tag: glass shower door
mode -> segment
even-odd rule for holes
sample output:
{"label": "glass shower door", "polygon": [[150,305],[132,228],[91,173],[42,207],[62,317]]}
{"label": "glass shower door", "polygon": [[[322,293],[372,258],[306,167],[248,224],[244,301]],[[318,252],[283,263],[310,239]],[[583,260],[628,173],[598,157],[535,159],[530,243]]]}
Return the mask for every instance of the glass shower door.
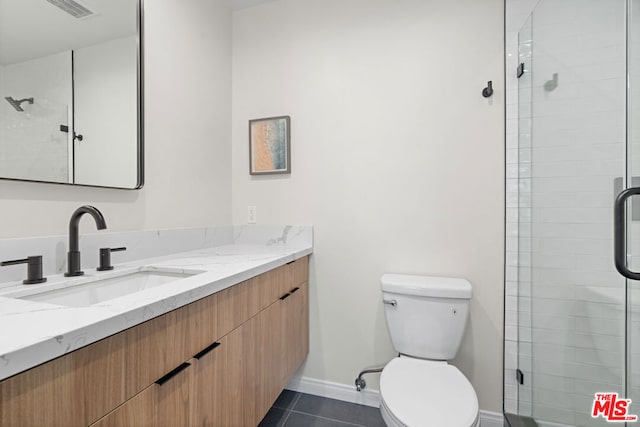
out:
{"label": "glass shower door", "polygon": [[613,202],[617,194],[627,186],[626,91],[626,0],[540,0],[520,35],[520,62],[525,63],[525,73],[519,80],[519,286],[519,356],[518,365],[524,376],[518,390],[519,414],[533,417],[542,426],[608,426],[606,419],[591,417],[595,392],[612,392],[626,396],[626,282],[613,265]]}
{"label": "glass shower door", "polygon": [[[628,145],[627,153],[629,178],[626,187],[636,188],[640,186],[640,0],[628,0],[627,55],[628,77],[627,100],[627,120],[626,124]],[[627,348],[626,356],[627,378],[627,395],[633,401],[630,413],[640,415],[640,281],[629,278],[627,282],[627,321],[626,326]],[[640,272],[640,196],[631,196],[622,208],[626,218],[621,218],[624,222],[626,234],[618,240],[626,239],[618,248],[623,254],[619,262],[628,264],[628,270],[635,272]]]}

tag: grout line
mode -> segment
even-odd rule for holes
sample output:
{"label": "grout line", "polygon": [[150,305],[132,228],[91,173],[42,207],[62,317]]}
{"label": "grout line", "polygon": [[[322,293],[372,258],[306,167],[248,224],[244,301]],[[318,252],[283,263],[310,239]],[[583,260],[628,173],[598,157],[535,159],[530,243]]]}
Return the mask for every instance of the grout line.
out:
{"label": "grout line", "polygon": [[318,415],[311,414],[303,412],[292,410],[288,412],[294,412],[298,414],[304,415],[312,417],[326,420],[336,422],[347,425],[359,427],[365,427],[365,426],[337,419],[327,417]]}
{"label": "grout line", "polygon": [[291,410],[293,409],[297,402],[299,398],[300,393],[298,392],[291,392],[295,395],[294,398],[290,403],[284,406],[277,406],[275,402],[272,406],[272,407],[282,409],[286,411]]}
{"label": "grout line", "polygon": [[292,407],[292,410],[296,406],[303,393],[299,392],[296,392],[297,396],[294,403]]}
{"label": "grout line", "polygon": [[296,405],[297,404],[299,399],[300,399],[301,393],[297,392],[296,393],[297,396],[296,396],[292,405],[291,404],[291,409],[285,409],[286,416],[285,416],[281,426],[284,427],[290,416],[293,409]]}
{"label": "grout line", "polygon": [[283,420],[282,421],[281,427],[284,427],[289,418],[290,415],[292,411],[290,410],[285,410],[285,414],[286,414]]}

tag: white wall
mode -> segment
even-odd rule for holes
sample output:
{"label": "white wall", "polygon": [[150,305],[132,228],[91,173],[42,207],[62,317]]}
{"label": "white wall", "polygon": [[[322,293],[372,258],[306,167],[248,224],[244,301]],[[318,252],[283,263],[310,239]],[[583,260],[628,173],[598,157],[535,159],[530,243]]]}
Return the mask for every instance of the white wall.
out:
{"label": "white wall", "polygon": [[129,36],[83,48],[74,51],[74,127],[76,133],[83,135],[83,141],[76,140],[74,146],[74,183],[129,188],[134,188],[137,183],[137,147],[138,139],[137,116],[137,36]]}
{"label": "white wall", "polygon": [[[0,210],[2,214],[0,237],[15,237],[63,234],[67,232],[69,218],[74,209],[83,204],[93,204],[104,212],[110,231],[225,224],[230,224],[229,207],[231,203],[230,164],[230,59],[230,10],[221,1],[189,0],[184,1],[154,0],[145,3],[145,172],[145,187],[139,191],[116,190],[6,181],[0,181]],[[85,231],[96,230],[90,219],[85,219],[82,224]]]}
{"label": "white wall", "polygon": [[[468,277],[474,287],[471,318],[462,348],[455,362],[475,386],[482,410],[502,411],[504,129],[503,125],[503,6],[500,0],[451,2],[416,0],[356,0],[342,1],[282,0],[233,13],[233,221],[245,223],[248,205],[256,205],[258,223],[314,224],[314,252],[311,269],[311,352],[301,375],[350,385],[363,367],[385,363],[395,355],[387,335],[378,279],[384,271]],[[248,169],[248,119],[291,114],[292,175],[250,177]],[[480,93],[488,80],[493,80],[495,95],[487,100]],[[367,379],[371,388],[379,387],[373,376]]]}

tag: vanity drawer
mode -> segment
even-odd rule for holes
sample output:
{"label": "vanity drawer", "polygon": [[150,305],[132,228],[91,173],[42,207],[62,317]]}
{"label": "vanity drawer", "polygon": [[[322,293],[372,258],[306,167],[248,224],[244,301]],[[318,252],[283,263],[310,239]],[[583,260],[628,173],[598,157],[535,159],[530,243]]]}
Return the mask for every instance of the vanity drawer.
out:
{"label": "vanity drawer", "polygon": [[218,293],[218,333],[222,336],[234,329],[253,316],[270,305],[289,292],[295,287],[307,281],[308,271],[308,255],[295,261],[264,273],[232,287],[226,289]]}
{"label": "vanity drawer", "polygon": [[136,326],[71,354],[76,368],[81,372],[82,380],[81,388],[84,392],[85,412],[89,422],[94,421],[116,406],[130,398],[219,337],[216,326],[217,296],[212,295]]}
{"label": "vanity drawer", "polygon": [[78,397],[76,384],[77,376],[70,357],[62,357],[0,382],[0,426],[55,426],[65,427],[82,425],[81,421],[86,419],[84,412],[84,404],[70,406]]}
{"label": "vanity drawer", "polygon": [[292,263],[282,266],[287,268],[287,273],[289,276],[288,280],[294,287],[299,286],[308,281],[309,271],[309,258],[310,257],[306,256],[297,260]]}

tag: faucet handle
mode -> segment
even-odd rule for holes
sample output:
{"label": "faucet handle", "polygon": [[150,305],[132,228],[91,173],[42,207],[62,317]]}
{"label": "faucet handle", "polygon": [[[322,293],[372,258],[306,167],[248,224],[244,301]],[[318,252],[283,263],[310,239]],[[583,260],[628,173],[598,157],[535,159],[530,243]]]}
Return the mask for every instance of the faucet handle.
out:
{"label": "faucet handle", "polygon": [[25,259],[14,260],[1,262],[0,266],[7,266],[21,264],[28,264],[27,279],[23,280],[23,284],[37,284],[46,282],[47,278],[42,276],[42,256],[29,256]]}
{"label": "faucet handle", "polygon": [[120,247],[116,248],[100,248],[99,252],[100,264],[96,271],[104,271],[111,270],[114,268],[111,264],[111,252],[125,251],[127,247]]}

